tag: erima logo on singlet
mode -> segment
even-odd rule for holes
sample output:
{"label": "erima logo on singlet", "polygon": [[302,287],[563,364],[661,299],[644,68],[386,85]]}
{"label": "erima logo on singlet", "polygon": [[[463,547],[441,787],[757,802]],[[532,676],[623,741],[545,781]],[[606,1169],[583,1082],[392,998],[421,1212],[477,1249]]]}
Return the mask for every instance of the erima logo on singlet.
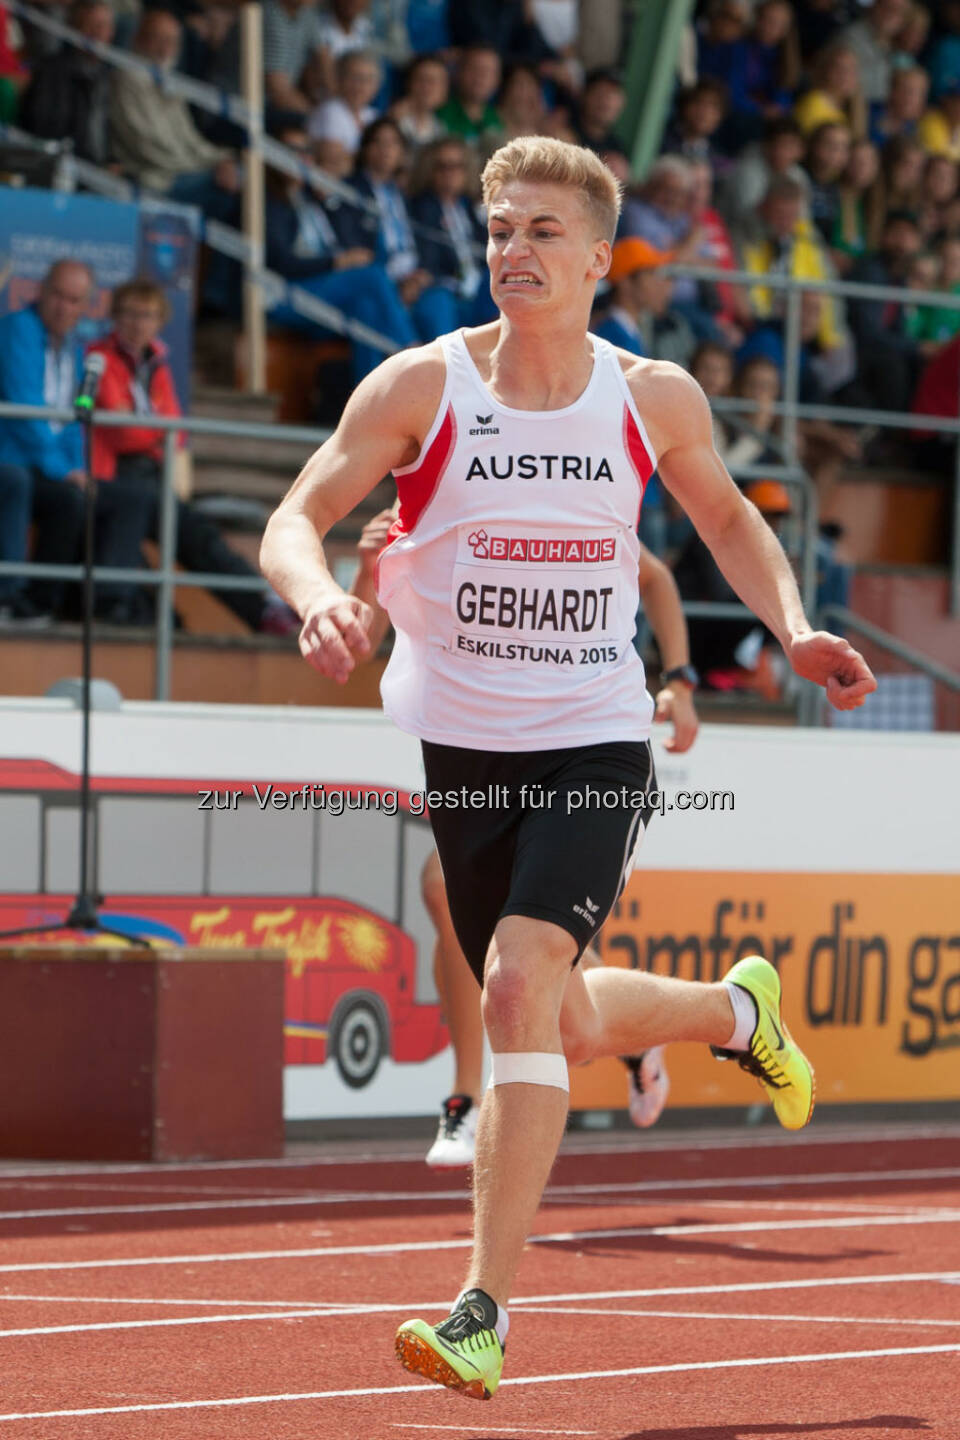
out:
{"label": "erima logo on singlet", "polygon": [[[592,481],[606,480],[613,483],[613,477],[608,460],[602,456],[597,462],[591,456],[545,455],[527,455],[499,457],[492,455],[483,460],[479,456],[472,459],[465,480],[470,481],[476,479],[572,479]],[[470,431],[471,434],[488,432]]]}
{"label": "erima logo on singlet", "polygon": [[484,416],[476,414],[477,427],[469,429],[468,433],[472,436],[481,435],[500,435],[500,429],[492,425],[493,418],[493,414]]}
{"label": "erima logo on singlet", "polygon": [[616,537],[593,538],[579,537],[572,538],[520,537],[492,536],[482,529],[477,529],[467,537],[474,558],[511,563],[582,564],[612,563],[616,556]]}

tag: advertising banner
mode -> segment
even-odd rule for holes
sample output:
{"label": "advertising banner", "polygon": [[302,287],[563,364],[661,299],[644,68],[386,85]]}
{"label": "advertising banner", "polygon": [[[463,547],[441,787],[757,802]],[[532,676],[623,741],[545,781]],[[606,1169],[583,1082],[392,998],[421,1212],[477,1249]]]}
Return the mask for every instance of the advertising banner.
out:
{"label": "advertising banner", "polygon": [[[452,1061],[433,974],[435,936],[421,895],[421,870],[432,849],[418,745],[373,710],[127,704],[92,719],[92,763],[98,880],[109,924],[166,944],[282,946],[287,954],[285,1114],[292,1119],[430,1114],[450,1088]],[[817,1066],[819,1103],[960,1099],[960,850],[953,806],[960,791],[960,737],[707,726],[691,753],[677,759],[655,745],[662,812],[651,815],[636,869],[597,941],[605,963],[714,982],[743,954],[764,952],[781,973],[786,1022]],[[79,716],[65,701],[0,700],[0,927],[62,919],[77,883]],[[747,1105],[762,1098],[755,1082],[702,1046],[676,1045],[668,1051],[673,1106]],[[626,1073],[616,1060],[572,1071],[573,1106],[605,1110],[626,1105]]]}
{"label": "advertising banner", "polygon": [[0,314],[23,308],[34,300],[42,280],[52,264],[61,259],[74,259],[89,265],[96,283],[90,306],[79,327],[80,338],[88,343],[109,329],[110,297],[117,285],[135,278],[149,279],[163,287],[171,307],[171,321],[163,331],[182,408],[188,408],[194,282],[200,217],[197,210],[163,201],[144,199],[138,206],[83,194],[66,194],[44,190],[4,188],[0,216]]}

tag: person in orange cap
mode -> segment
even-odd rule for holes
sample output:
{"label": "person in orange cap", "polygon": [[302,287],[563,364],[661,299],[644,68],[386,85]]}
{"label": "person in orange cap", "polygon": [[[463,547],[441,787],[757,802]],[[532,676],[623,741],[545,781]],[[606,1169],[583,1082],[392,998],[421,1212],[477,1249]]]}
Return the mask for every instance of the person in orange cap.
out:
{"label": "person in orange cap", "polygon": [[670,360],[686,367],[696,346],[696,337],[685,317],[669,309],[674,283],[662,270],[674,257],[674,251],[658,249],[644,238],[633,236],[619,239],[613,247],[612,262],[607,278],[612,288],[612,302],[601,321],[594,328],[596,333],[611,343],[636,355],[655,359]]}

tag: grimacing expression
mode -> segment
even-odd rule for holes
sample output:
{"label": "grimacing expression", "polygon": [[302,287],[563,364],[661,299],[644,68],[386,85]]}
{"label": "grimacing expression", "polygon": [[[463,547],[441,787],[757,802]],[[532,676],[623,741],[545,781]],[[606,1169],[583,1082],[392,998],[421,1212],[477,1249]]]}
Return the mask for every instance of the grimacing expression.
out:
{"label": "grimacing expression", "polygon": [[547,309],[567,312],[578,303],[589,303],[596,283],[610,267],[610,243],[596,234],[597,228],[578,190],[574,186],[514,180],[502,186],[492,197],[489,207],[487,256],[493,297],[504,313],[512,318]]}

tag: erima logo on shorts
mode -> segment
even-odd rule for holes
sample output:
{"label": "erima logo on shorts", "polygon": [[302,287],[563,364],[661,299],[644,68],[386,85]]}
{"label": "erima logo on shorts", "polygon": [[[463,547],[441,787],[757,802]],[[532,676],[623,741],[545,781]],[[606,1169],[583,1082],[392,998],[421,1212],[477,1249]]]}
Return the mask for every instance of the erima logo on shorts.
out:
{"label": "erima logo on shorts", "polygon": [[480,435],[500,435],[500,429],[492,425],[493,418],[493,414],[484,416],[476,414],[477,427],[469,429],[469,435],[473,436]]}
{"label": "erima logo on shorts", "polygon": [[490,536],[484,529],[477,529],[468,536],[468,543],[475,558],[508,563],[585,564],[612,563],[616,555],[616,538],[611,536],[603,538],[563,538]]}

